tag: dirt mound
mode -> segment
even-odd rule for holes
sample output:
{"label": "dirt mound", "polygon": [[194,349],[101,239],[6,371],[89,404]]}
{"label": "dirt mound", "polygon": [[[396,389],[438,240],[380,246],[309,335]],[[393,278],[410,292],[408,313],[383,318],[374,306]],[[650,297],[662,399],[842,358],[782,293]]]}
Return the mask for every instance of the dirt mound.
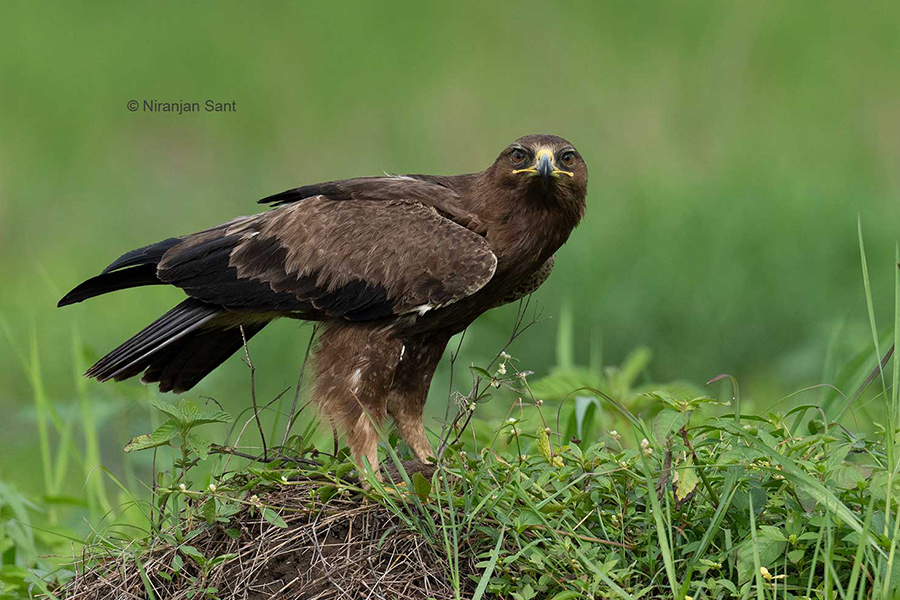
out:
{"label": "dirt mound", "polygon": [[[125,552],[95,562],[80,573],[59,593],[62,597],[81,600],[107,598],[150,598],[149,588],[155,598],[180,599],[210,598],[263,600],[268,598],[301,600],[359,598],[449,599],[455,597],[448,579],[447,557],[433,548],[398,517],[379,504],[354,495],[336,495],[326,501],[318,500],[319,483],[308,482],[289,485],[260,496],[260,503],[278,513],[285,523],[253,506],[245,506],[225,525],[200,526],[200,532],[179,547],[158,539],[147,550]],[[217,565],[215,557],[227,557]]]}

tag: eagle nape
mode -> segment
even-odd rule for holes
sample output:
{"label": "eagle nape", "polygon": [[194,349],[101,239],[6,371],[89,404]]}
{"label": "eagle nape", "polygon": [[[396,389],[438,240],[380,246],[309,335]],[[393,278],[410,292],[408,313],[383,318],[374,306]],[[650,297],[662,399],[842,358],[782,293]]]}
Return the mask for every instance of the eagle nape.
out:
{"label": "eagle nape", "polygon": [[555,254],[584,215],[588,167],[570,142],[552,135],[528,135],[513,142],[483,171],[453,176],[411,175],[356,178],[297,187],[261,200],[273,208],[195,233],[171,238],[126,253],[101,272],[74,288],[58,303],[61,307],[124,288],[169,284],[185,291],[186,299],[98,361],[85,374],[101,381],[122,380],[141,375],[144,382],[157,383],[161,391],[187,392],[272,321],[283,318],[323,322],[312,356],[315,379],[312,394],[323,415],[344,435],[358,467],[368,462],[379,477],[377,428],[390,417],[418,460],[431,461],[434,452],[423,427],[423,412],[431,380],[450,338],[491,308],[513,302],[537,289],[551,273]]}

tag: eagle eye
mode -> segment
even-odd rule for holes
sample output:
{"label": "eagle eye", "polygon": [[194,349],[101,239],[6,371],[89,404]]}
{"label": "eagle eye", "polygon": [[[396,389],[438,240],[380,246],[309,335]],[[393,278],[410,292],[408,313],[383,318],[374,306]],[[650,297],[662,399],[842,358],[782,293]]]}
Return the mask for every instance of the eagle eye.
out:
{"label": "eagle eye", "polygon": [[525,159],[526,155],[525,151],[519,148],[514,148],[511,153],[511,157],[512,161],[516,164],[522,163]]}
{"label": "eagle eye", "polygon": [[575,163],[576,157],[575,152],[571,151],[567,151],[562,154],[561,159],[562,166],[568,167],[572,167]]}

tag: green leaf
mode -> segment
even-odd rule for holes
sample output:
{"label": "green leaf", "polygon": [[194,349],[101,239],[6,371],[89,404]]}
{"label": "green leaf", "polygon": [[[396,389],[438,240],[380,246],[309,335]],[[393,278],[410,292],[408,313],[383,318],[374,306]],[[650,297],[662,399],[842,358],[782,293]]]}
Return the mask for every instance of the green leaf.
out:
{"label": "green leaf", "polygon": [[193,546],[189,545],[182,545],[179,547],[179,551],[186,556],[193,559],[201,565],[205,565],[207,561],[204,555],[198,549]]}
{"label": "green leaf", "polygon": [[[237,557],[238,555],[235,553],[229,553],[221,555],[215,557],[209,561],[209,569],[212,569],[224,563]],[[215,591],[216,588],[207,588],[207,592],[211,590]]]}
{"label": "green leaf", "polygon": [[215,523],[217,514],[216,513],[215,499],[211,497],[204,502],[202,511],[202,515],[204,519],[207,523],[211,525]]}
{"label": "green leaf", "polygon": [[420,499],[425,500],[428,498],[432,490],[431,482],[424,477],[420,472],[414,472],[411,478],[411,480],[415,492]]}
{"label": "green leaf", "polygon": [[470,372],[480,379],[485,379],[489,381],[493,378],[491,374],[484,369],[473,365],[469,367]]}
{"label": "green leaf", "polygon": [[171,565],[172,570],[174,573],[178,573],[182,570],[183,564],[183,560],[180,554],[175,553],[173,557]]}
{"label": "green leaf", "polygon": [[180,421],[182,420],[182,415],[177,406],[171,404],[158,399],[150,397],[149,403],[157,409],[171,417]]}
{"label": "green leaf", "polygon": [[180,422],[174,419],[168,419],[150,435],[145,434],[134,437],[123,449],[124,452],[131,452],[167,445],[170,440],[180,433],[182,429]]}
{"label": "green leaf", "polygon": [[277,512],[272,509],[268,507],[262,507],[261,512],[262,515],[265,520],[275,526],[281,528],[286,528],[287,524]]}
{"label": "green leaf", "polygon": [[792,563],[797,563],[803,558],[805,554],[805,550],[801,549],[797,549],[799,550],[794,550],[787,553],[788,560]]}
{"label": "green leaf", "polygon": [[208,456],[211,443],[197,433],[191,432],[185,437],[185,441],[190,451],[197,455],[201,460],[205,460]]}
{"label": "green leaf", "polygon": [[223,411],[217,410],[215,411],[208,411],[200,413],[189,422],[189,425],[193,427],[198,425],[210,423],[229,423],[232,419],[230,414]]}
{"label": "green leaf", "polygon": [[[762,567],[769,567],[777,561],[782,555],[786,546],[786,542],[761,536],[757,538],[756,545],[759,556],[759,565]],[[749,540],[738,549],[738,563],[739,581],[744,582],[754,575],[754,566],[753,545],[752,540]]]}
{"label": "green leaf", "polygon": [[690,412],[680,412],[668,409],[664,409],[654,418],[653,430],[657,440],[660,445],[665,446],[670,435],[674,434],[687,424],[690,418]]}
{"label": "green leaf", "polygon": [[200,413],[200,409],[198,405],[190,400],[183,399],[177,404],[177,409],[179,412],[184,423],[189,423],[198,417]]}
{"label": "green leaf", "polygon": [[150,437],[153,442],[158,445],[167,442],[179,434],[182,430],[181,424],[174,419],[168,419],[153,432]]}

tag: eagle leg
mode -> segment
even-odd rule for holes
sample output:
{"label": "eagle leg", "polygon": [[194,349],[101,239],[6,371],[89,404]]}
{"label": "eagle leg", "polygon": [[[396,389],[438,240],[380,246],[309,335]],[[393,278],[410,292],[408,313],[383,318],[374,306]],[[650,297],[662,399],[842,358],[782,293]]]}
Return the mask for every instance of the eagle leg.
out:
{"label": "eagle leg", "polygon": [[380,429],[387,417],[386,402],[402,345],[387,328],[372,328],[370,324],[333,321],[327,324],[317,342],[314,358],[316,374],[314,397],[321,411],[346,439],[355,463],[362,470],[367,460],[376,477],[381,480],[377,453]]}
{"label": "eagle leg", "polygon": [[450,332],[435,331],[404,338],[400,354],[387,402],[387,411],[393,419],[400,434],[420,461],[427,464],[434,459],[433,449],[426,435],[423,422],[423,411],[432,379],[450,337]]}

